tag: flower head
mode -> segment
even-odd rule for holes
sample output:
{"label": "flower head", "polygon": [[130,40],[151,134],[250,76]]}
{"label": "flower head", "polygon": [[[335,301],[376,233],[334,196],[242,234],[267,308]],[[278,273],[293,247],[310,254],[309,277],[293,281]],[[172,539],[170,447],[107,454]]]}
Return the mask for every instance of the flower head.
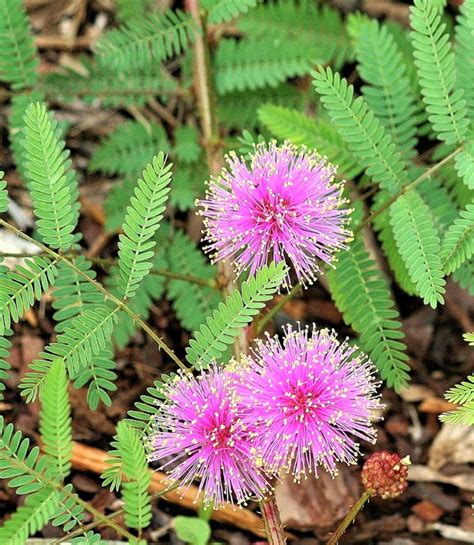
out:
{"label": "flower head", "polygon": [[409,458],[401,459],[398,454],[385,451],[380,451],[371,455],[364,464],[362,471],[362,481],[365,489],[373,496],[379,496],[385,499],[394,498],[402,494],[408,486],[408,472]]}
{"label": "flower head", "polygon": [[250,165],[233,153],[227,158],[228,170],[224,169],[219,177],[210,180],[206,198],[199,203],[206,227],[207,248],[215,260],[233,260],[238,272],[248,269],[252,275],[269,261],[279,262],[288,257],[292,263],[299,281],[306,284],[314,281],[318,269],[317,260],[331,263],[337,250],[345,247],[349,234],[345,227],[350,209],[340,209],[342,186],[334,181],[335,168],[314,152],[299,149],[288,143],[280,147],[273,142],[268,145],[262,144],[257,145]]}
{"label": "flower head", "polygon": [[256,464],[252,445],[250,440],[251,428],[244,423],[243,417],[246,409],[238,403],[232,384],[231,375],[216,368],[196,378],[183,374],[165,388],[166,399],[158,409],[155,433],[151,440],[151,460],[169,459],[160,467],[167,470],[171,478],[179,482],[180,487],[188,487],[196,478],[200,478],[199,491],[203,492],[205,504],[213,503],[218,506],[227,501],[242,503],[252,496],[262,497],[269,484]]}
{"label": "flower head", "polygon": [[336,474],[336,462],[355,463],[359,450],[356,438],[375,442],[376,433],[370,422],[379,406],[373,364],[363,356],[356,354],[357,349],[344,343],[340,344],[333,332],[302,329],[292,330],[289,326],[282,344],[276,336],[260,343],[257,349],[248,359],[248,368],[243,371],[241,383],[238,387],[241,397],[248,405],[251,412],[247,420],[256,424],[255,445],[263,461],[263,466],[269,473],[276,474],[282,471],[292,472],[296,481],[308,473],[317,473],[318,466],[323,466],[331,473]]}

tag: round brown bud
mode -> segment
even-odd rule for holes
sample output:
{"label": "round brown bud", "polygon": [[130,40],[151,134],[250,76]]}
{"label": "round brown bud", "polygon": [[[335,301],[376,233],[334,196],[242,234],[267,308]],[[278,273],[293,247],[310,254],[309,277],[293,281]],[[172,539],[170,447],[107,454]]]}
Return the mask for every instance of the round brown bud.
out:
{"label": "round brown bud", "polygon": [[408,485],[407,479],[409,459],[408,457],[402,460],[398,454],[381,451],[371,455],[364,464],[361,477],[365,490],[372,496],[379,496],[384,499],[395,498],[404,492]]}

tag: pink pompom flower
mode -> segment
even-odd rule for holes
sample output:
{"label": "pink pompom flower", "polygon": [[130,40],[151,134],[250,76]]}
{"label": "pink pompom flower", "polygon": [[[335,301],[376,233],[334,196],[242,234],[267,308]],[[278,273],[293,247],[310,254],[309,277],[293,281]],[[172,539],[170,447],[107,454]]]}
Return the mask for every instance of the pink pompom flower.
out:
{"label": "pink pompom flower", "polygon": [[238,273],[247,269],[252,276],[265,264],[271,261],[279,262],[287,258],[291,261],[299,281],[305,284],[314,282],[318,268],[318,260],[330,264],[338,250],[345,247],[351,235],[345,228],[350,210],[339,207],[345,202],[342,198],[342,185],[335,182],[335,168],[315,152],[286,143],[280,146],[273,142],[257,145],[250,165],[233,153],[227,157],[228,169],[224,168],[219,176],[210,179],[206,198],[197,202],[206,227],[207,250],[214,260],[232,260]]}
{"label": "pink pompom flower", "polygon": [[237,388],[243,402],[247,404],[249,410],[246,420],[256,426],[254,443],[266,472],[276,475],[286,472],[292,473],[296,481],[310,473],[316,474],[321,465],[332,474],[337,474],[336,462],[355,463],[359,452],[358,438],[375,443],[376,433],[371,421],[380,405],[374,373],[375,369],[370,361],[347,343],[339,343],[334,332],[326,330],[292,329],[288,326],[282,343],[277,336],[258,343],[257,348],[247,359],[247,366],[243,369]]}
{"label": "pink pompom flower", "polygon": [[243,422],[247,409],[239,403],[233,385],[233,375],[226,371],[213,367],[209,371],[197,377],[185,374],[178,375],[175,381],[165,386],[165,399],[159,406],[155,421],[155,432],[151,439],[151,450],[150,461],[167,459],[160,469],[166,469],[171,479],[179,483],[180,488],[187,488],[194,480],[199,479],[199,491],[203,493],[205,503],[219,507],[225,502],[236,502],[242,504],[251,497],[261,499],[270,485],[257,464],[257,459],[251,440],[253,425]]}

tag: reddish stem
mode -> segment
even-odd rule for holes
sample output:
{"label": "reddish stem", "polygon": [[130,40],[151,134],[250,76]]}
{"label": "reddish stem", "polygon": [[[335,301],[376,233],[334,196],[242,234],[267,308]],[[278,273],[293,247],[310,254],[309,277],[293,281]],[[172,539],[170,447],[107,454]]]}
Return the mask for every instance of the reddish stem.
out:
{"label": "reddish stem", "polygon": [[260,502],[261,509],[268,541],[270,545],[285,545],[286,540],[281,521],[279,510],[276,501],[275,496],[272,494],[264,500]]}

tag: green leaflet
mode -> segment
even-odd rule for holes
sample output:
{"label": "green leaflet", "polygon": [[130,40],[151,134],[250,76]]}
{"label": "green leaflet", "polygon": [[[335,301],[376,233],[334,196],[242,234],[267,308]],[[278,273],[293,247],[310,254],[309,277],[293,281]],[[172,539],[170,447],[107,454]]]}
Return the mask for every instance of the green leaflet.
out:
{"label": "green leaflet", "polygon": [[201,7],[208,10],[207,22],[211,24],[217,24],[231,20],[241,14],[248,12],[250,8],[254,8],[257,4],[257,0],[204,0]]}
{"label": "green leaflet", "polygon": [[45,105],[41,103],[32,103],[27,107],[24,119],[25,125],[25,137],[24,144],[26,163],[26,171],[37,222],[38,231],[44,243],[56,249],[65,250],[69,249],[74,239],[73,232],[77,223],[79,206],[77,202],[78,195],[77,180],[70,168],[70,162],[67,158],[69,153],[64,150],[64,143],[56,138],[57,124],[51,120]]}
{"label": "green leaflet", "polygon": [[146,459],[143,443],[141,437],[136,430],[122,420],[117,427],[117,433],[111,445],[115,448],[110,452],[111,458],[108,462],[111,466],[103,473],[104,486],[112,485],[112,489],[121,488],[124,504],[126,526],[139,529],[147,527],[151,521],[151,496],[148,490],[151,480],[151,474]]}
{"label": "green leaflet", "polygon": [[456,270],[464,263],[470,259],[474,253],[474,204],[466,206],[466,209],[460,211],[459,215],[454,221],[449,228],[442,243],[441,258],[445,274],[450,274]]}
{"label": "green leaflet", "polygon": [[390,220],[397,246],[409,272],[411,280],[415,283],[418,293],[423,299],[425,303],[435,308],[438,303],[444,304],[443,296],[445,283],[440,256],[441,247],[438,234],[430,211],[417,192],[413,190],[398,198],[390,207]]}
{"label": "green leaflet", "polygon": [[64,480],[69,474],[71,466],[70,460],[72,453],[72,430],[68,390],[68,382],[64,363],[60,360],[54,360],[45,379],[41,395],[40,428],[43,450],[49,458],[48,466],[50,470],[54,467],[54,477]]}
{"label": "green leaflet", "polygon": [[118,261],[120,272],[119,289],[121,297],[125,299],[133,297],[141,282],[149,272],[152,266],[153,249],[157,242],[153,238],[160,224],[170,189],[171,173],[172,164],[166,164],[164,153],[160,152],[144,170],[142,176],[139,180],[126,215],[123,231],[119,238],[119,257]]}
{"label": "green leaflet", "polygon": [[0,213],[6,212],[8,208],[8,197],[7,188],[6,190],[7,185],[6,180],[3,179],[4,175],[4,171],[0,171]]}
{"label": "green leaflet", "polygon": [[100,145],[94,152],[88,167],[89,171],[101,171],[107,174],[136,178],[159,150],[165,153],[169,152],[169,144],[164,129],[159,125],[152,123],[148,128],[136,121],[129,121],[120,125],[102,141]]}
{"label": "green leaflet", "polygon": [[102,64],[110,64],[119,69],[129,69],[133,67],[142,67],[154,62],[158,63],[172,56],[181,54],[194,42],[195,34],[198,30],[191,16],[179,10],[167,10],[162,13],[149,14],[145,19],[131,19],[120,27],[104,34],[96,45],[95,50]]}
{"label": "green leaflet", "polygon": [[456,86],[456,74],[455,61],[448,34],[444,33],[446,25],[441,22],[441,15],[437,7],[432,4],[431,0],[415,0],[414,6],[410,8],[410,22],[413,30],[411,35],[414,48],[415,64],[417,66],[421,90],[431,124],[439,139],[449,144],[462,142],[466,135],[469,124],[463,90]]}
{"label": "green leaflet", "polygon": [[362,91],[368,106],[386,129],[391,135],[394,143],[405,159],[412,158],[416,153],[415,147],[417,143],[416,135],[417,111],[416,99],[407,76],[403,57],[395,41],[387,27],[379,24],[377,20],[368,20],[361,23],[356,40],[356,58],[359,63],[359,71],[362,78],[369,84],[362,87]]}
{"label": "green leaflet", "polygon": [[39,62],[28,18],[22,0],[0,0],[0,80],[11,84],[13,89],[22,89],[33,86],[38,78],[36,70]]}
{"label": "green leaflet", "polygon": [[205,369],[214,361],[219,362],[228,345],[232,344],[242,328],[248,325],[252,320],[272,297],[280,287],[289,269],[282,263],[277,264],[273,263],[259,270],[255,277],[251,277],[243,283],[240,291],[234,290],[227,298],[213,313],[194,335],[186,351],[186,360],[197,369]]}
{"label": "green leaflet", "polygon": [[405,165],[390,136],[369,108],[362,97],[354,98],[354,89],[348,82],[337,73],[333,72],[330,67],[313,73],[315,89],[321,97],[321,101],[349,149],[358,160],[360,165],[373,180],[391,193],[395,193],[408,182]]}
{"label": "green leaflet", "polygon": [[56,262],[45,258],[36,257],[31,259],[25,260],[25,266],[18,265],[14,271],[0,272],[0,335],[3,335],[10,326],[12,322],[18,322],[26,310],[30,308],[49,288],[54,283],[57,273]]}
{"label": "green leaflet", "polygon": [[328,272],[327,276],[332,294],[338,307],[342,311],[345,321],[359,333],[360,346],[371,358],[388,386],[392,387],[397,391],[408,383],[409,375],[408,359],[401,329],[400,316],[394,305],[387,280],[371,259],[361,239],[356,239],[348,250],[340,253],[335,269]]}

